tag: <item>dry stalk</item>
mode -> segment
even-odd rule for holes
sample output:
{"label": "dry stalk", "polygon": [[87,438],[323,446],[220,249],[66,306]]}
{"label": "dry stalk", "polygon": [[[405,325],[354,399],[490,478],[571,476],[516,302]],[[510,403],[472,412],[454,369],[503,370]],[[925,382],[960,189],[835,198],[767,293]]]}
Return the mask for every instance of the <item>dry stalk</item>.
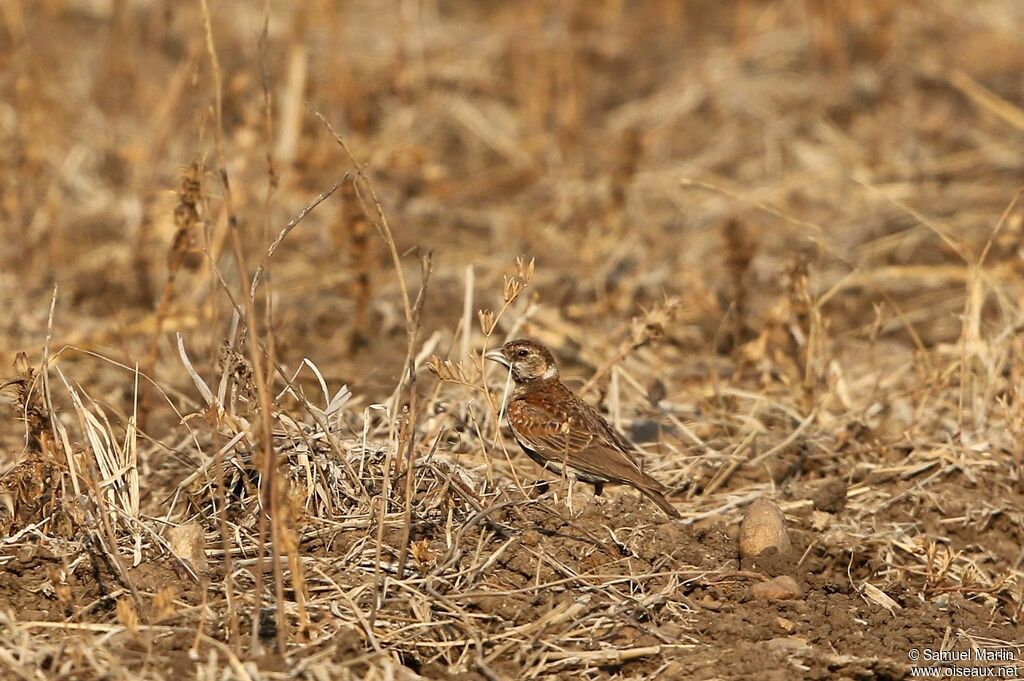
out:
{"label": "dry stalk", "polygon": [[356,270],[355,295],[355,311],[349,345],[349,353],[353,356],[368,343],[367,329],[369,322],[369,304],[371,296],[371,275],[372,265],[369,248],[369,237],[370,225],[366,214],[359,202],[354,182],[344,184],[342,190],[345,231],[348,235],[351,249],[351,258]]}
{"label": "dry stalk", "polygon": [[[413,392],[415,376],[414,346],[422,320],[422,314],[432,267],[432,255],[428,254],[421,259],[421,286],[412,310],[414,323],[410,329],[409,344],[406,355],[409,369],[408,383],[410,392],[409,404],[405,422],[404,437],[408,439],[406,512],[404,517],[403,538],[400,553],[402,557],[399,566],[399,571],[404,573],[404,562],[408,545],[411,521],[413,466],[415,457],[416,425],[418,416],[417,401]],[[374,624],[378,607],[384,595],[381,589],[381,562],[385,517],[392,490],[393,473],[397,466],[395,459],[401,452],[402,438],[400,433],[394,440],[395,446],[390,446],[391,434],[396,432],[395,423],[398,415],[394,413],[389,428],[389,443],[384,471],[384,481],[377,518],[378,528],[376,540],[374,574],[374,598],[369,617],[370,627]],[[403,387],[403,380],[399,379],[398,387]]]}
{"label": "dry stalk", "polygon": [[[201,180],[202,171],[198,163],[193,163],[183,172],[179,189],[179,201],[174,212],[174,220],[177,230],[171,242],[167,259],[167,276],[155,316],[155,326],[145,367],[145,372],[155,379],[159,349],[159,344],[164,326],[175,292],[175,281],[180,270],[186,259],[196,248],[196,241],[202,222],[199,211],[203,198]],[[142,412],[144,416],[148,413],[147,391],[144,395]]]}
{"label": "dry stalk", "polygon": [[[271,401],[263,365],[257,351],[259,338],[256,327],[257,318],[252,295],[243,297],[250,338],[248,348],[258,392],[261,413],[263,465],[264,507],[269,512],[271,528],[271,547],[278,619],[276,628],[278,649],[282,654],[286,651],[288,638],[286,613],[284,605],[284,586],[280,563],[280,544],[283,531],[277,511],[278,501],[278,489],[275,460],[272,445]],[[214,87],[214,118],[213,135],[219,166],[219,173],[224,192],[224,206],[237,265],[241,275],[244,279],[248,270],[242,246],[227,168],[223,140],[223,104],[222,79],[207,0],[200,0]],[[262,600],[262,560],[257,570],[256,599],[255,612],[260,612]],[[262,557],[265,552],[265,525],[264,514],[260,513],[260,533],[259,552]],[[252,642],[253,648],[258,647],[258,629],[259,617],[253,617]]]}
{"label": "dry stalk", "polygon": [[[496,404],[487,383],[487,365],[484,356],[488,349],[489,342],[502,318],[532,281],[535,271],[535,261],[532,257],[528,263],[524,256],[517,256],[515,263],[515,274],[503,277],[502,304],[496,315],[488,309],[478,310],[478,316],[483,338],[479,359],[481,387],[486,398],[490,416],[494,423],[494,433],[491,439],[500,445],[516,486],[522,495],[527,495],[512,464],[511,458],[500,437],[501,417],[505,396],[502,397],[502,405]],[[488,478],[491,474],[489,450],[484,449],[484,455],[488,462]],[[507,393],[512,374],[506,374],[505,391]]]}

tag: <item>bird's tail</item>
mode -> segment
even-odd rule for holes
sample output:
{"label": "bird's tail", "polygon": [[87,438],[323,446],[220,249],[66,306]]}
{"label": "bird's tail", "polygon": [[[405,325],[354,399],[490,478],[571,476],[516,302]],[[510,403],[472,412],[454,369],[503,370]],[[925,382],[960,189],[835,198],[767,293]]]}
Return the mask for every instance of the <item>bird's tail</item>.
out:
{"label": "bird's tail", "polygon": [[645,487],[638,487],[639,490],[657,505],[671,518],[678,519],[682,516],[677,509],[673,506],[662,492],[656,489]]}

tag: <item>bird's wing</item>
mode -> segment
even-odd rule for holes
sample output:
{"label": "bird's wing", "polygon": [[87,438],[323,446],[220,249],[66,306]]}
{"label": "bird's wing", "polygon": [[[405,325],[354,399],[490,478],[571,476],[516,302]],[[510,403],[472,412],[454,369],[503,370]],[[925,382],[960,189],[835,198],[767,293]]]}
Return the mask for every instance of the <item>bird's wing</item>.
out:
{"label": "bird's wing", "polygon": [[589,411],[577,409],[571,411],[553,408],[542,402],[531,400],[514,400],[508,407],[510,421],[516,423],[515,434],[522,445],[536,452],[546,459],[565,462],[574,469],[592,476],[630,484],[639,488],[662,490],[664,486],[641,470],[629,452],[618,446],[614,438],[607,433],[608,426],[598,414],[588,407]]}
{"label": "bird's wing", "polygon": [[517,439],[524,445],[549,459],[556,460],[564,459],[574,453],[590,447],[596,435],[574,423],[572,417],[561,410],[551,410],[543,404],[525,400],[513,400],[508,407],[508,415]]}

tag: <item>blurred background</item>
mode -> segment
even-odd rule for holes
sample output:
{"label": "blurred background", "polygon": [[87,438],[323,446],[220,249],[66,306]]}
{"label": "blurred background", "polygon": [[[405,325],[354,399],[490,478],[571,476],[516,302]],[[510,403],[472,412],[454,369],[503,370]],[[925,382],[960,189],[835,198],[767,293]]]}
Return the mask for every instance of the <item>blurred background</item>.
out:
{"label": "blurred background", "polygon": [[[287,220],[355,167],[315,112],[331,123],[368,174],[390,226],[414,297],[420,283],[419,256],[432,251],[433,264],[420,339],[435,337],[434,352],[448,353],[463,313],[469,267],[474,307],[501,307],[501,280],[518,254],[536,258],[537,274],[509,326],[533,305],[524,329],[549,341],[582,374],[628,336],[629,320],[670,296],[678,300],[660,354],[671,394],[721,360],[732,373],[738,348],[754,363],[773,351],[765,331],[816,314],[827,328],[827,358],[791,359],[794,382],[827,372],[832,357],[849,373],[889,361],[895,366],[960,337],[971,269],[993,234],[977,299],[979,324],[998,333],[1016,326],[1022,208],[1004,213],[1024,179],[1024,5],[1016,1],[834,0],[442,2],[438,0],[266,2],[210,1],[210,17],[223,85],[223,151],[249,277]],[[230,304],[212,263],[236,295],[243,289],[232,250],[215,142],[214,84],[201,3],[164,0],[6,0],[0,7],[0,301],[0,365],[9,366],[16,351],[40,352],[55,284],[54,347],[68,345],[150,371],[159,383],[186,384],[171,332],[181,331],[209,371],[230,324]],[[285,367],[312,356],[329,378],[377,400],[395,385],[406,343],[401,299],[389,252],[350,189],[342,188],[304,218],[275,253],[258,303]],[[127,399],[132,383],[123,372],[78,351],[67,356],[108,400]],[[790,380],[774,366],[766,380]]]}

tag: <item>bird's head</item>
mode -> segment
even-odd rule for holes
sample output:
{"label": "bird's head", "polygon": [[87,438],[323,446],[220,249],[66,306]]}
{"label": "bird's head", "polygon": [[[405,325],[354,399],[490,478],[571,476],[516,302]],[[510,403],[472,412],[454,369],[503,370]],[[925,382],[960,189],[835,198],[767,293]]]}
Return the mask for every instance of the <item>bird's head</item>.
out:
{"label": "bird's head", "polygon": [[485,357],[511,369],[513,378],[516,383],[524,383],[536,380],[558,379],[558,372],[554,356],[544,345],[529,339],[518,339],[507,342],[499,349],[495,349],[486,353]]}

